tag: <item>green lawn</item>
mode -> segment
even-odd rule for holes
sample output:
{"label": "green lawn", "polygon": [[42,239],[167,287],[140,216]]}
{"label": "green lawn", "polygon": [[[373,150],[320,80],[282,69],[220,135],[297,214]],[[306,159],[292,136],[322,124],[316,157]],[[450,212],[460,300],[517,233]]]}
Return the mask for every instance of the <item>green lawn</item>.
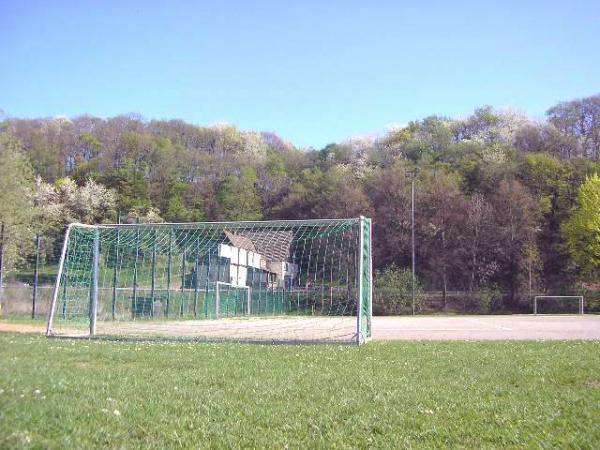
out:
{"label": "green lawn", "polygon": [[60,340],[31,335],[0,334],[0,448],[179,448],[231,447],[310,448],[489,447],[600,448],[600,342],[415,342],[371,343],[359,348],[351,346],[286,346],[191,343],[150,343]]}

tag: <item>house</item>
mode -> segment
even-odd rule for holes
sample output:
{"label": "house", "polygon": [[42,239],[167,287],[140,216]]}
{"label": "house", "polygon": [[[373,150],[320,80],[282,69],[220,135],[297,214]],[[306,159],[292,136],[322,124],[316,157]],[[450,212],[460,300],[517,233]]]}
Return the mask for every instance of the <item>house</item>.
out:
{"label": "house", "polygon": [[290,261],[293,236],[293,231],[259,230],[240,230],[236,232],[224,230],[227,243],[220,243],[218,251],[218,256],[229,260],[229,283],[236,286],[246,286],[252,283],[258,273],[260,280],[265,279],[267,288],[277,288],[282,287],[287,283],[292,283],[298,273],[298,266]]}

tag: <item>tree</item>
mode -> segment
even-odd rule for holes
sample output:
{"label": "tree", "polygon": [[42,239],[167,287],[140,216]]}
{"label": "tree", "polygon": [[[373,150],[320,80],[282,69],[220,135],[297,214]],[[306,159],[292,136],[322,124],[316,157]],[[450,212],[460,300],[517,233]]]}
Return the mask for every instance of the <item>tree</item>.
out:
{"label": "tree", "polygon": [[70,176],[77,182],[82,183],[90,178],[97,177],[97,170],[99,161],[98,156],[100,153],[102,145],[95,135],[89,132],[84,132],[80,134],[74,154],[68,156],[71,165]]}
{"label": "tree", "polygon": [[465,199],[460,189],[460,181],[457,176],[442,170],[425,170],[420,173],[418,185],[418,204],[416,219],[420,244],[418,248],[418,254],[423,263],[422,271],[427,271],[430,279],[435,280],[435,284],[441,288],[445,308],[448,286],[451,279],[457,286],[463,276],[465,263],[461,260],[461,236],[465,228],[464,221],[466,214],[466,204]]}
{"label": "tree", "polygon": [[58,180],[53,184],[44,183],[39,177],[36,181],[34,200],[40,215],[45,223],[45,228],[61,232],[66,225],[72,222],[77,222],[91,224],[100,223],[108,221],[114,222],[116,218],[116,192],[90,179],[80,187],[69,176]]}
{"label": "tree", "polygon": [[581,156],[595,158],[600,158],[600,94],[586,98],[560,103],[552,107],[547,111],[548,121],[566,135],[575,137],[580,145],[576,154],[567,156]]}
{"label": "tree", "polygon": [[402,161],[398,160],[390,167],[376,171],[373,177],[367,184],[367,193],[373,206],[373,242],[374,262],[376,267],[382,267],[394,263],[402,268],[410,265],[411,244],[411,195],[410,188],[411,184],[408,173],[409,167]]}
{"label": "tree", "polygon": [[464,120],[459,120],[455,122],[454,127],[455,139],[459,141],[462,140],[472,140],[481,142],[486,144],[490,144],[496,142],[498,137],[498,127],[501,121],[499,115],[495,112],[491,106],[485,106],[475,110],[471,116]]}
{"label": "tree", "polygon": [[484,196],[480,193],[476,193],[471,196],[466,205],[465,226],[462,238],[461,249],[464,253],[465,266],[468,268],[468,291],[470,296],[473,297],[475,289],[479,289],[487,284],[492,277],[496,274],[498,267],[494,258],[493,247],[494,249],[493,228],[493,212],[492,207]]}
{"label": "tree", "polygon": [[563,227],[562,231],[565,241],[567,250],[584,275],[588,276],[593,279],[597,278],[600,267],[600,177],[596,174],[587,178],[579,190],[577,201],[577,205],[570,218]]}
{"label": "tree", "polygon": [[226,176],[221,185],[217,195],[218,201],[218,211],[219,217],[223,220],[230,220],[234,221],[245,220],[259,220],[262,218],[261,205],[261,201],[256,188],[258,178],[255,169],[248,167],[242,167],[240,171],[239,175],[230,175]]}
{"label": "tree", "polygon": [[[334,186],[333,195],[329,197],[328,202],[329,206],[325,206],[326,210],[330,210],[329,217],[346,218],[364,216],[370,216],[372,212],[372,208],[368,198],[364,191],[363,185],[365,181],[353,177],[350,169],[340,169],[334,170],[332,175]],[[325,209],[322,213],[325,214]]]}
{"label": "tree", "polygon": [[102,180],[105,185],[113,189],[117,192],[119,210],[126,211],[134,210],[141,211],[145,211],[152,207],[152,203],[149,194],[149,185],[145,170],[141,170],[131,159],[125,159],[120,164],[119,168],[106,175]]}
{"label": "tree", "polygon": [[312,217],[335,218],[346,218],[357,217],[361,215],[369,215],[370,207],[369,201],[362,188],[362,181],[352,171],[349,167],[341,166],[336,166],[323,174],[320,185],[315,186],[317,190],[312,211]]}
{"label": "tree", "polygon": [[[416,192],[417,272],[424,287],[439,289],[465,289],[474,297],[493,284],[516,300],[522,287],[537,285],[558,291],[569,289],[574,280],[576,261],[565,249],[565,231],[580,188],[588,176],[600,172],[600,95],[559,104],[549,109],[546,121],[534,121],[517,112],[483,107],[462,120],[432,115],[386,132],[383,136],[354,138],[329,145],[319,151],[299,149],[274,134],[240,130],[230,125],[201,127],[178,120],[145,121],[135,113],[106,119],[91,117],[28,119],[1,118],[0,133],[10,133],[19,143],[41,180],[34,201],[43,217],[33,220],[49,226],[58,239],[67,220],[99,222],[114,220],[116,207],[127,219],[182,221],[254,219],[295,219],[372,215],[374,263],[376,270],[386,266],[411,267],[411,178],[406,172],[417,165],[421,171]],[[106,194],[116,199],[116,206],[112,202],[94,203]]]}
{"label": "tree", "polygon": [[494,211],[494,226],[493,235],[496,240],[497,249],[495,253],[499,266],[497,277],[499,284],[505,287],[508,293],[509,301],[516,307],[519,289],[526,278],[528,264],[532,261],[531,254],[536,251],[536,219],[537,209],[534,201],[527,189],[516,180],[503,180],[491,200]]}
{"label": "tree", "polygon": [[314,217],[315,210],[321,199],[326,182],[326,173],[319,167],[314,167],[305,169],[300,172],[283,197],[279,205],[274,212],[275,217],[279,218],[298,219],[306,219]]}
{"label": "tree", "polygon": [[270,149],[267,153],[267,157],[265,166],[259,173],[258,188],[260,192],[263,202],[265,217],[273,217],[287,193],[292,182],[287,170],[283,156],[277,151]]}
{"label": "tree", "polygon": [[413,133],[409,127],[401,127],[403,128],[391,130],[384,138],[377,142],[375,150],[378,163],[381,167],[389,167],[398,159],[406,159],[409,145],[413,140]]}
{"label": "tree", "polygon": [[35,231],[35,212],[33,200],[33,170],[27,158],[23,153],[19,144],[13,137],[6,133],[0,133],[0,205],[3,205],[0,209],[0,303],[1,301],[3,281],[7,272],[11,270],[24,258],[28,256]]}
{"label": "tree", "polygon": [[567,262],[565,258],[557,258],[556,255],[561,253],[562,240],[560,234],[560,224],[567,219],[569,211],[572,206],[571,187],[572,170],[570,165],[551,155],[540,153],[533,153],[525,156],[519,169],[521,182],[528,187],[537,203],[537,239],[539,254],[534,256],[539,258],[547,285],[563,284],[565,279]]}
{"label": "tree", "polygon": [[417,139],[418,140],[425,144],[425,147],[432,152],[437,153],[446,149],[451,145],[453,138],[451,126],[451,121],[447,118],[435,116],[430,116],[417,123],[414,134]]}
{"label": "tree", "polygon": [[215,127],[216,133],[216,139],[214,143],[213,151],[222,158],[229,156],[243,155],[245,147],[244,137],[241,132],[233,126],[228,124],[224,124]]}

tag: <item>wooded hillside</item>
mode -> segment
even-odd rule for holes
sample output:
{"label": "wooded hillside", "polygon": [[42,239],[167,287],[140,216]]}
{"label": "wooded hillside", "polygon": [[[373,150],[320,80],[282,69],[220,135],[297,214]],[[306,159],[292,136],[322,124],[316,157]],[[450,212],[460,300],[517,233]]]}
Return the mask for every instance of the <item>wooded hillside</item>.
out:
{"label": "wooded hillside", "polygon": [[230,125],[200,127],[179,120],[147,121],[133,115],[104,119],[88,116],[71,118],[33,119],[9,118],[0,123],[0,156],[3,241],[6,268],[19,264],[27,254],[28,243],[37,231],[55,237],[55,244],[48,245],[48,258],[55,258],[62,231],[67,221],[114,222],[118,216],[176,222],[226,220],[290,219],[369,216],[374,220],[374,268],[410,267],[410,178],[416,176],[417,276],[427,290],[503,293],[505,307],[513,307],[531,290],[565,293],[594,288],[600,265],[600,184],[594,174],[600,173],[600,95],[555,105],[547,111],[547,121],[537,122],[520,113],[483,107],[464,119],[431,116],[373,138],[352,139],[317,150],[298,148],[270,132],[242,131]]}

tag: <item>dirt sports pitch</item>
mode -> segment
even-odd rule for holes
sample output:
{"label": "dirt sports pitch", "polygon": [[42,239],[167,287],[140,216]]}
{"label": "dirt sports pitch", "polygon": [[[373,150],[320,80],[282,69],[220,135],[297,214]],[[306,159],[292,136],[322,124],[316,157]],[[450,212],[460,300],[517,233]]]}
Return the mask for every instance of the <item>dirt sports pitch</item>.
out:
{"label": "dirt sports pitch", "polygon": [[379,340],[577,340],[581,339],[592,340],[600,340],[600,315],[553,315],[543,316],[521,315],[492,315],[488,316],[457,316],[373,317],[373,324],[374,339]]}
{"label": "dirt sports pitch", "polygon": [[[600,315],[553,315],[543,316],[521,315],[493,315],[489,316],[427,316],[373,317],[373,340],[571,340],[575,339],[600,340]],[[44,323],[0,322],[0,331],[15,332],[41,333],[45,331]],[[195,325],[208,331],[220,321],[203,321],[201,322],[179,322],[188,330]],[[253,332],[259,334],[261,328],[273,330],[269,325],[271,319],[256,321]],[[351,325],[351,318],[346,318],[349,329]],[[248,322],[243,326],[248,333]],[[219,327],[223,332],[224,328]]]}

